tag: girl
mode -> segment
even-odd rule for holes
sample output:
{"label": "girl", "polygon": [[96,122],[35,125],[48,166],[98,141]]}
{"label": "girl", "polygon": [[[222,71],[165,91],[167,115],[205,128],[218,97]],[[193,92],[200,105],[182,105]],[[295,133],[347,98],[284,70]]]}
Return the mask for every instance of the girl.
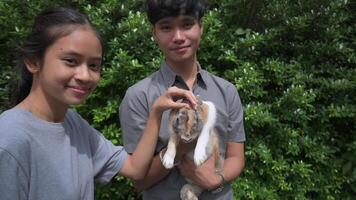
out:
{"label": "girl", "polygon": [[135,151],[130,155],[120,146],[115,146],[87,123],[79,114],[69,108],[84,101],[97,85],[100,78],[102,55],[102,43],[99,35],[86,16],[72,9],[64,8],[58,8],[42,12],[36,19],[31,33],[21,49],[22,75],[22,82],[19,92],[18,105],[0,115],[0,192],[2,200],[31,199],[41,200],[56,199],[70,200],[79,199],[94,199],[94,181],[105,183],[109,182],[113,176],[117,174],[137,180],[144,177],[149,166],[156,145],[162,113],[166,110],[172,108],[188,107],[188,104],[176,102],[172,99],[183,98],[188,99],[194,108],[196,100],[192,93],[174,87],[169,89],[154,102],[142,137]]}

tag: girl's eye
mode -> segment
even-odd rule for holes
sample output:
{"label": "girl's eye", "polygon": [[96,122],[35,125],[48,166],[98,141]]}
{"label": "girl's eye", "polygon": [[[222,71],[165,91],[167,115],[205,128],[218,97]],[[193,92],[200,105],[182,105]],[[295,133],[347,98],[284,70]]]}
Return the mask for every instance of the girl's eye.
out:
{"label": "girl's eye", "polygon": [[101,64],[90,64],[89,67],[91,69],[94,71],[101,71]]}
{"label": "girl's eye", "polygon": [[75,66],[77,63],[76,59],[70,58],[65,58],[63,59],[66,64],[70,66]]}

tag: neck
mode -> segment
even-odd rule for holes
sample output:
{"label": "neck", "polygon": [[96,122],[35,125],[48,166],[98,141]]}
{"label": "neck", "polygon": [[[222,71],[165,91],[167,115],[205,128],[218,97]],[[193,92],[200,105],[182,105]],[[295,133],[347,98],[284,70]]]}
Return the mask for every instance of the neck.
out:
{"label": "neck", "polygon": [[198,69],[197,61],[195,58],[190,60],[182,62],[177,62],[166,60],[167,64],[171,67],[172,70],[183,78],[186,82],[193,81],[195,80]]}
{"label": "neck", "polygon": [[54,123],[63,122],[64,120],[65,114],[66,114],[68,107],[55,105],[51,104],[44,96],[37,94],[35,94],[31,91],[28,97],[23,100],[17,107],[25,109],[32,113],[35,116],[43,120],[50,122],[56,122]]}

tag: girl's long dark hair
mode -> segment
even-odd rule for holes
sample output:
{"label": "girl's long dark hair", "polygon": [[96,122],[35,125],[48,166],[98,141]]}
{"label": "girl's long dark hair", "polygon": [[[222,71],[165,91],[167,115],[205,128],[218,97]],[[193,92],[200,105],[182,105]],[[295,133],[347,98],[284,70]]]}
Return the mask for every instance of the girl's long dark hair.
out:
{"label": "girl's long dark hair", "polygon": [[20,79],[17,87],[14,93],[13,103],[17,104],[24,100],[29,94],[32,86],[33,76],[27,69],[24,61],[42,63],[47,48],[60,38],[70,34],[78,25],[90,27],[96,34],[101,43],[102,41],[99,33],[90,22],[87,16],[75,9],[59,7],[46,10],[40,13],[36,18],[34,24],[30,33],[21,46],[18,48],[19,54]]}

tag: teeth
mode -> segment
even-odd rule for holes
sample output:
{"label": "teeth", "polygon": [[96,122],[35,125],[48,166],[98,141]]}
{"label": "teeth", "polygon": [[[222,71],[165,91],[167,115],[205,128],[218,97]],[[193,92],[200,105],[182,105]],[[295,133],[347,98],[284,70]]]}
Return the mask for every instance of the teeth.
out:
{"label": "teeth", "polygon": [[182,138],[182,142],[187,143],[191,142],[192,140],[193,139],[188,139]]}

